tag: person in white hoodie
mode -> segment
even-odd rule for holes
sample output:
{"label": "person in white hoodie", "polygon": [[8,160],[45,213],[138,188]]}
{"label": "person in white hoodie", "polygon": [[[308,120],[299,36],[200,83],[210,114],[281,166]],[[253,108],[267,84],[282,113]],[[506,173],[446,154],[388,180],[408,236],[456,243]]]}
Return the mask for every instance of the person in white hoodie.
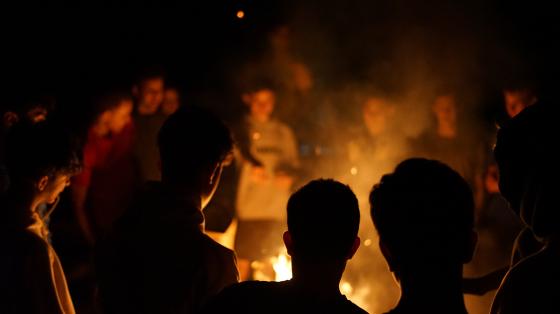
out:
{"label": "person in white hoodie", "polygon": [[249,279],[250,267],[250,262],[278,254],[278,250],[283,247],[280,237],[274,236],[283,230],[285,218],[285,206],[290,194],[299,163],[296,140],[292,130],[285,124],[272,117],[276,101],[276,97],[273,87],[264,80],[256,83],[242,95],[243,102],[248,106],[249,112],[244,121],[243,130],[238,134],[240,177],[236,203],[239,224],[236,239],[236,251],[240,259],[239,264],[241,279]]}

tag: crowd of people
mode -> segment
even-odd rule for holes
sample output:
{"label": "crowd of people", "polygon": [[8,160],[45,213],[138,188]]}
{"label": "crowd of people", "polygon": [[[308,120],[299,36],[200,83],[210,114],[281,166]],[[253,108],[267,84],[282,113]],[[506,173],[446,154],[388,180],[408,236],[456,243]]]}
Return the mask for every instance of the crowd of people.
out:
{"label": "crowd of people", "polygon": [[[313,96],[313,78],[304,64],[295,61],[285,51],[281,28],[275,38],[274,62],[249,67],[250,78],[239,84],[238,93],[244,114],[236,121],[226,123],[209,110],[190,104],[178,87],[167,83],[163,71],[145,70],[128,88],[108,88],[93,96],[91,121],[86,136],[78,136],[56,117],[55,105],[49,97],[2,105],[0,147],[0,241],[2,245],[0,307],[4,313],[154,313],[292,312],[361,313],[366,312],[341,294],[339,286],[348,261],[361,252],[375,249],[365,242],[374,239],[400,289],[400,300],[390,313],[466,313],[464,294],[482,294],[498,289],[491,313],[553,313],[560,310],[555,301],[557,293],[560,218],[552,195],[558,186],[558,159],[553,128],[556,107],[538,100],[535,90],[527,86],[505,87],[503,93],[505,118],[496,134],[475,136],[463,123],[459,96],[453,89],[443,89],[434,94],[431,109],[433,125],[414,138],[407,137],[396,124],[397,102],[392,94],[368,88],[358,99],[361,121],[344,133],[328,127],[337,119],[328,103]],[[85,254],[77,267],[68,267],[58,255],[50,232],[51,214],[59,202],[72,209],[71,225]],[[284,249],[290,254],[294,278],[283,282],[255,281],[255,266]],[[491,249],[498,259],[496,270],[482,276],[465,278],[463,267],[473,259],[478,238],[490,233],[494,244]],[[88,277],[85,290],[72,284]],[[377,267],[365,260],[358,267]],[[64,242],[64,232],[54,237]],[[263,74],[282,73],[271,78]]]}

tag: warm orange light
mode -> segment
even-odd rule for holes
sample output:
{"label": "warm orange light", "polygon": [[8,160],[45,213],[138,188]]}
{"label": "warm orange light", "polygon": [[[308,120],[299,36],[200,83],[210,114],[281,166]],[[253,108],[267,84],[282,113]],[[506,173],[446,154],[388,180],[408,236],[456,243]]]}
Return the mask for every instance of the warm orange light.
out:
{"label": "warm orange light", "polygon": [[238,17],[236,18],[242,19],[246,16],[245,15],[244,11],[240,10],[239,10],[236,15]]}

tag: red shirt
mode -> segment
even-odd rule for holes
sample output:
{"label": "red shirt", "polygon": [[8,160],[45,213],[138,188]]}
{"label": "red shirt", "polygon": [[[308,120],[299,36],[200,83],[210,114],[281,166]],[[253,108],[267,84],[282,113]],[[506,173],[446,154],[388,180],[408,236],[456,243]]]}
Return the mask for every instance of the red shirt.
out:
{"label": "red shirt", "polygon": [[136,182],[136,174],[133,156],[134,126],[131,121],[120,133],[100,138],[91,128],[88,135],[88,139],[84,148],[84,165],[82,173],[75,177],[73,183],[87,189],[86,210],[94,231],[104,231],[114,223],[130,205]]}

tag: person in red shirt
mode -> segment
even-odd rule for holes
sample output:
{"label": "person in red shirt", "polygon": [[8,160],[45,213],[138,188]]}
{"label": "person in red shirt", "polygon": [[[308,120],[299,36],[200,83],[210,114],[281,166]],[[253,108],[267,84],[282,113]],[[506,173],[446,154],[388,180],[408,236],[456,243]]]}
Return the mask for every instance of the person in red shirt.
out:
{"label": "person in red shirt", "polygon": [[72,187],[73,204],[79,224],[86,240],[92,245],[98,237],[103,235],[128,207],[135,187],[136,177],[133,155],[134,126],[131,117],[133,106],[133,100],[129,94],[122,92],[111,92],[99,98],[95,103],[96,117],[95,121],[89,130],[87,140],[84,146],[83,160],[84,166],[83,172],[74,179]]}

